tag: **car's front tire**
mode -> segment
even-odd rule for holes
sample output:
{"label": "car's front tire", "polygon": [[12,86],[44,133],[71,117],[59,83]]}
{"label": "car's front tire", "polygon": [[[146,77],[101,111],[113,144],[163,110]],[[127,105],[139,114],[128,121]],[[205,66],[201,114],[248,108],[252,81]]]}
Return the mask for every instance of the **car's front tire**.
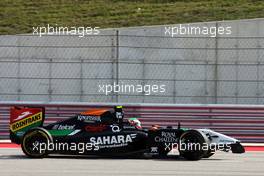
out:
{"label": "car's front tire", "polygon": [[208,139],[205,135],[200,132],[196,130],[190,130],[186,132],[180,137],[179,151],[181,156],[188,160],[199,160],[204,157],[207,151],[203,149],[203,146],[208,144]]}
{"label": "car's front tire", "polygon": [[49,151],[48,150],[48,144],[51,143],[52,143],[52,138],[50,134],[45,129],[38,127],[39,128],[35,128],[31,129],[25,133],[22,139],[21,147],[25,155],[31,158],[42,158],[48,155]]}
{"label": "car's front tire", "polygon": [[204,158],[209,158],[215,154],[215,152],[210,149],[207,151],[206,152],[203,157]]}

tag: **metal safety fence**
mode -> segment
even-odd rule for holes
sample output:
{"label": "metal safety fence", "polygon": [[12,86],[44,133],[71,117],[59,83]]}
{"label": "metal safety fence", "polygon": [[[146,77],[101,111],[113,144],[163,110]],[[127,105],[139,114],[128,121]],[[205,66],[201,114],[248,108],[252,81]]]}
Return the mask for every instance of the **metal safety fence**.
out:
{"label": "metal safety fence", "polygon": [[[142,122],[143,127],[147,128],[154,124],[158,124],[163,127],[168,126],[177,126],[179,121],[182,127],[195,128],[209,128],[241,140],[244,143],[252,142],[257,143],[264,143],[264,105],[196,105],[192,104],[188,105],[181,104],[177,105],[167,104],[129,104],[124,104],[125,118],[132,117],[138,117]],[[88,109],[99,108],[105,108],[109,109],[118,104],[110,103],[105,104],[103,103],[92,104],[94,103],[69,103],[55,102],[51,103],[35,102],[0,102],[0,139],[9,139],[9,122],[10,106],[41,106],[46,108],[46,119],[45,124],[47,124],[70,117]]]}
{"label": "metal safety fence", "polygon": [[[123,32],[111,30],[98,35],[81,37],[75,36],[42,36],[26,35],[0,36],[0,101],[37,101],[92,102],[124,102],[147,103],[184,103],[255,104],[264,104],[264,37],[178,37],[139,35],[127,35]],[[114,84],[140,86],[148,89],[131,92],[127,91],[111,92],[100,91],[100,86]],[[150,92],[148,86],[165,85],[165,91]]]}

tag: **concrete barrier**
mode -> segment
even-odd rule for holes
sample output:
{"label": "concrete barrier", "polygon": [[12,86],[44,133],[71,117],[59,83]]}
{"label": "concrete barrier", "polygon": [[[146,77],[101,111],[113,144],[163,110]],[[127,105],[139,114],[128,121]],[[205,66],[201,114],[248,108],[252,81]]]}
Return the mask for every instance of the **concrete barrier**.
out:
{"label": "concrete barrier", "polygon": [[[81,37],[76,36],[45,36],[41,37],[28,35],[0,36],[0,93],[2,101],[12,101],[19,100],[30,101],[107,102],[168,103],[199,103],[264,104],[263,97],[264,93],[262,80],[264,73],[263,69],[264,57],[264,18],[260,19],[194,23],[189,26],[201,26],[213,27],[217,26],[232,27],[232,35],[219,35],[215,37],[196,35],[177,35],[170,37],[165,35],[165,26],[172,26],[176,27],[180,24],[159,26],[139,27],[101,30],[100,35]],[[152,84],[157,83],[166,85],[166,92],[148,96],[143,94],[131,94],[127,93],[106,95],[98,92],[98,84],[110,84],[116,81],[131,84]]]}

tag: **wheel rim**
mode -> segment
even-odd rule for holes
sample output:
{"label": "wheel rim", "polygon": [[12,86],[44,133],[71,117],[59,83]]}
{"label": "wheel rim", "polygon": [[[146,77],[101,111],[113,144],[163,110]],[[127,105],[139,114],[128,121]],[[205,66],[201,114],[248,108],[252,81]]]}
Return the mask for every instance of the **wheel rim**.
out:
{"label": "wheel rim", "polygon": [[46,152],[46,150],[40,150],[40,145],[43,144],[48,144],[49,139],[48,138],[48,137],[44,132],[40,131],[34,131],[26,135],[25,136],[23,142],[23,147],[26,154],[30,156],[35,156],[35,157],[44,155]]}

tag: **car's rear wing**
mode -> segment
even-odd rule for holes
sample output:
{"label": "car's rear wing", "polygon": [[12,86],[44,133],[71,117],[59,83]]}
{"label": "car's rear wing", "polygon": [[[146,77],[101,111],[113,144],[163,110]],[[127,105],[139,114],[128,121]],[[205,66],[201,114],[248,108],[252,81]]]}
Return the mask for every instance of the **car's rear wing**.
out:
{"label": "car's rear wing", "polygon": [[9,127],[10,131],[10,137],[11,141],[15,143],[20,144],[21,139],[25,132],[32,128],[42,126],[45,118],[45,109],[41,107],[11,107],[10,112],[10,123]]}

